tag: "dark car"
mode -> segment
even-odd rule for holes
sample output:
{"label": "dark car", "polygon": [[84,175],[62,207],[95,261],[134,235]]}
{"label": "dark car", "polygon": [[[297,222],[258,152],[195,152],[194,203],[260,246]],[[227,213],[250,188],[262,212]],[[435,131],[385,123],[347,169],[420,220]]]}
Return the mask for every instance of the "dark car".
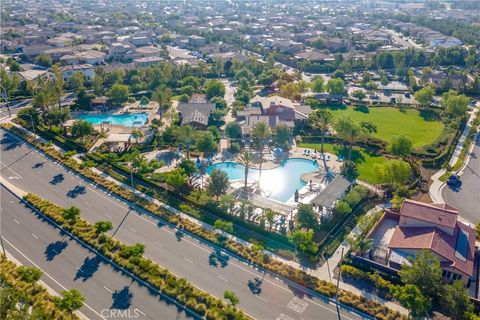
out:
{"label": "dark car", "polygon": [[408,92],[404,93],[404,95],[406,98],[410,98],[411,96],[412,95]]}
{"label": "dark car", "polygon": [[447,181],[447,185],[455,185],[460,181],[460,177],[457,175],[453,175],[449,177]]}

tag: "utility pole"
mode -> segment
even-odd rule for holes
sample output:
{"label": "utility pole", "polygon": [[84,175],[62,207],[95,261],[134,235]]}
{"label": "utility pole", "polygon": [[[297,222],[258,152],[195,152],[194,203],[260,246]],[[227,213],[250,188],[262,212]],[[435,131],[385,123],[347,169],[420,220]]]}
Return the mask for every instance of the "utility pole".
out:
{"label": "utility pole", "polygon": [[343,261],[344,249],[345,248],[342,248],[341,257],[339,265],[339,271],[337,279],[336,292],[335,298],[336,302],[336,306],[337,310],[338,319],[341,320],[340,310],[339,308],[338,301],[339,283],[341,275],[341,269]]}

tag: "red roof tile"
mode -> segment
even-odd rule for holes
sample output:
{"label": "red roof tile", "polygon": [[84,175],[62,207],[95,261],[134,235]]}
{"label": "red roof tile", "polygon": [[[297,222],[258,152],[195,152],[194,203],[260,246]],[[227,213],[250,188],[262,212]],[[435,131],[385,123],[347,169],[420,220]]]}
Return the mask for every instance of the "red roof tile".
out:
{"label": "red roof tile", "polygon": [[400,212],[401,217],[406,217],[432,223],[433,224],[450,228],[455,228],[456,223],[458,214],[457,210],[447,205],[442,204],[440,205],[424,203],[406,199],[403,203]]}

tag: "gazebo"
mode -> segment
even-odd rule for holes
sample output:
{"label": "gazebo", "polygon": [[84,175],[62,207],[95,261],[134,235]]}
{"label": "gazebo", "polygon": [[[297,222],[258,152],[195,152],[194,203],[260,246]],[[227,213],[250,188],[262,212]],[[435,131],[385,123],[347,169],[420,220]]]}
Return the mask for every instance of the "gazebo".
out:
{"label": "gazebo", "polygon": [[117,152],[124,151],[128,150],[131,144],[131,139],[133,138],[132,134],[128,133],[113,133],[115,134],[111,134],[104,140],[104,144],[109,147],[109,149]]}

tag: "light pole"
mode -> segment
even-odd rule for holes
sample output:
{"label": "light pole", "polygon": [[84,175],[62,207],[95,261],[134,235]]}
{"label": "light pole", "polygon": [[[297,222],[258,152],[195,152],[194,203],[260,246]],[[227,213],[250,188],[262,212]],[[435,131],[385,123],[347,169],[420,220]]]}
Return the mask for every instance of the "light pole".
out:
{"label": "light pole", "polygon": [[340,310],[339,308],[338,301],[339,283],[341,275],[341,269],[343,261],[344,248],[342,247],[340,263],[339,264],[339,272],[337,280],[336,291],[335,297],[338,319],[341,320]]}
{"label": "light pole", "polygon": [[33,133],[36,134],[35,126],[34,123],[33,116],[29,114],[17,114],[17,116],[26,116],[30,117],[31,121],[32,129],[33,129]]}

